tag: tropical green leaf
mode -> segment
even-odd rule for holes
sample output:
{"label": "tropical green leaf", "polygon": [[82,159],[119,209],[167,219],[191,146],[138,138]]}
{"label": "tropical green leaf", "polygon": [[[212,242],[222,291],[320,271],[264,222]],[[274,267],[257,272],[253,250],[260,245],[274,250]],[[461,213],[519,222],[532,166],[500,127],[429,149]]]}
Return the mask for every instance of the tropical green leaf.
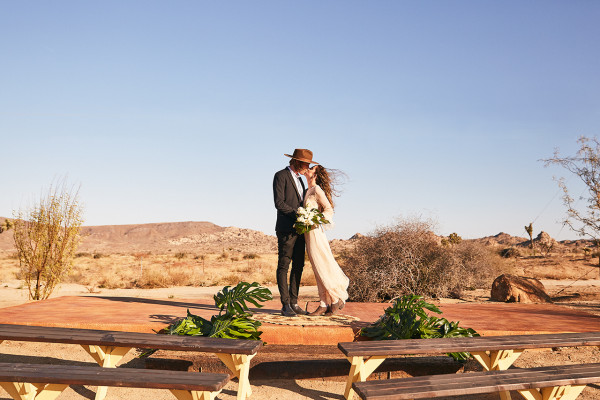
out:
{"label": "tropical green leaf", "polygon": [[[436,306],[423,300],[422,296],[412,295],[406,295],[395,299],[392,305],[385,310],[383,315],[371,325],[361,329],[358,334],[377,340],[418,339],[453,337],[467,337],[480,336],[477,332],[470,328],[459,327],[459,322],[451,322],[446,319],[432,315],[428,315],[426,311],[441,314],[441,310]],[[464,361],[472,356],[468,353],[450,353],[449,355],[460,361]]]}
{"label": "tropical green leaf", "polygon": [[214,296],[215,304],[222,313],[224,309],[227,314],[239,315],[249,310],[249,308],[246,302],[248,302],[259,308],[263,306],[260,302],[272,300],[272,293],[268,288],[262,287],[256,282],[251,284],[247,282],[241,282],[235,287],[231,289],[229,285],[225,287]]}
{"label": "tropical green leaf", "polygon": [[[253,320],[247,304],[247,301],[257,307],[264,306],[259,303],[273,298],[270,290],[260,286],[257,282],[251,283],[241,282],[235,287],[226,286],[214,296],[215,304],[220,311],[218,315],[212,316],[210,321],[192,313],[188,310],[186,317],[171,324],[157,333],[176,335],[200,336],[247,340],[260,340],[262,332],[257,329],[262,325],[260,321]],[[158,350],[154,349],[145,351],[139,357],[147,357]]]}

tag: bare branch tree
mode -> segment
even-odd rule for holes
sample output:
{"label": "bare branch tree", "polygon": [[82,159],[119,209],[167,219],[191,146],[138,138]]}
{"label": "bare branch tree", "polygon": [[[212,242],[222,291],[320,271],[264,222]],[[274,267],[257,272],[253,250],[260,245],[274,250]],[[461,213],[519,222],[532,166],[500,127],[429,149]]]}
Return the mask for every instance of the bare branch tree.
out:
{"label": "bare branch tree", "polygon": [[[562,200],[567,210],[567,214],[564,223],[572,230],[582,237],[590,237],[596,241],[600,240],[600,142],[596,137],[590,138],[583,136],[577,139],[580,147],[575,156],[561,156],[556,149],[553,158],[543,159],[545,166],[557,165],[562,167],[581,180],[585,186],[585,194],[576,199],[572,197],[564,178],[557,179],[557,183],[563,192]],[[585,200],[585,207],[577,207],[577,200]]]}
{"label": "bare branch tree", "polygon": [[14,225],[14,239],[20,264],[21,274],[29,289],[29,298],[36,300],[47,299],[54,289],[71,267],[73,257],[80,240],[80,229],[82,222],[82,208],[78,201],[78,190],[68,189],[64,183],[55,186],[51,186],[47,193],[41,196],[39,203],[26,209],[15,212]]}

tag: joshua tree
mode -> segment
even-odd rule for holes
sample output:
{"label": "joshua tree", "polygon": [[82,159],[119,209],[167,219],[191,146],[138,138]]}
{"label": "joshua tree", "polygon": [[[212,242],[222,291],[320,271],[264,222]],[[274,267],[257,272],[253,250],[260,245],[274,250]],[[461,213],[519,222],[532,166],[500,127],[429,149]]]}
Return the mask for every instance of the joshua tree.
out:
{"label": "joshua tree", "polygon": [[[530,225],[524,227],[530,238],[530,247],[533,251],[534,248],[533,237],[533,230],[532,223],[528,224]],[[534,253],[535,255],[535,252]]]}
{"label": "joshua tree", "polygon": [[21,274],[29,289],[29,295],[31,299],[38,300],[48,298],[55,287],[62,279],[71,266],[72,260],[79,242],[82,219],[82,209],[78,201],[78,191],[67,190],[64,183],[58,187],[51,186],[47,194],[42,196],[38,204],[32,206],[24,211],[15,212],[14,227],[14,239],[21,270]]}

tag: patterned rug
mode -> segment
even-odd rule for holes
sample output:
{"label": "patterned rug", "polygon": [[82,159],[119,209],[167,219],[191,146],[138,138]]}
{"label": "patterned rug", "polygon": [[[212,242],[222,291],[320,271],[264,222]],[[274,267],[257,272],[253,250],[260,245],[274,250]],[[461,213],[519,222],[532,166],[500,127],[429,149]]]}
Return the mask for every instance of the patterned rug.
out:
{"label": "patterned rug", "polygon": [[252,318],[264,323],[284,325],[303,326],[349,326],[352,322],[360,320],[359,318],[352,316],[341,314],[336,314],[329,317],[323,316],[316,317],[302,316],[298,315],[294,317],[287,317],[280,314],[254,313]]}

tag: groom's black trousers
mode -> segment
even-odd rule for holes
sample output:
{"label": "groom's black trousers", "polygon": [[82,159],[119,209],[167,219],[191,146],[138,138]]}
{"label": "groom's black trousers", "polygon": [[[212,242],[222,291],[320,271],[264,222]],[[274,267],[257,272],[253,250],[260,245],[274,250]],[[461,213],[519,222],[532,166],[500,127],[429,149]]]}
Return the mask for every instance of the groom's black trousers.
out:
{"label": "groom's black trousers", "polygon": [[[277,276],[277,282],[282,304],[297,304],[300,282],[304,266],[305,244],[305,240],[304,235],[299,235],[294,231],[290,232],[276,232],[278,241],[278,262],[276,274]],[[287,279],[290,261],[292,266],[289,278],[289,287]]]}

